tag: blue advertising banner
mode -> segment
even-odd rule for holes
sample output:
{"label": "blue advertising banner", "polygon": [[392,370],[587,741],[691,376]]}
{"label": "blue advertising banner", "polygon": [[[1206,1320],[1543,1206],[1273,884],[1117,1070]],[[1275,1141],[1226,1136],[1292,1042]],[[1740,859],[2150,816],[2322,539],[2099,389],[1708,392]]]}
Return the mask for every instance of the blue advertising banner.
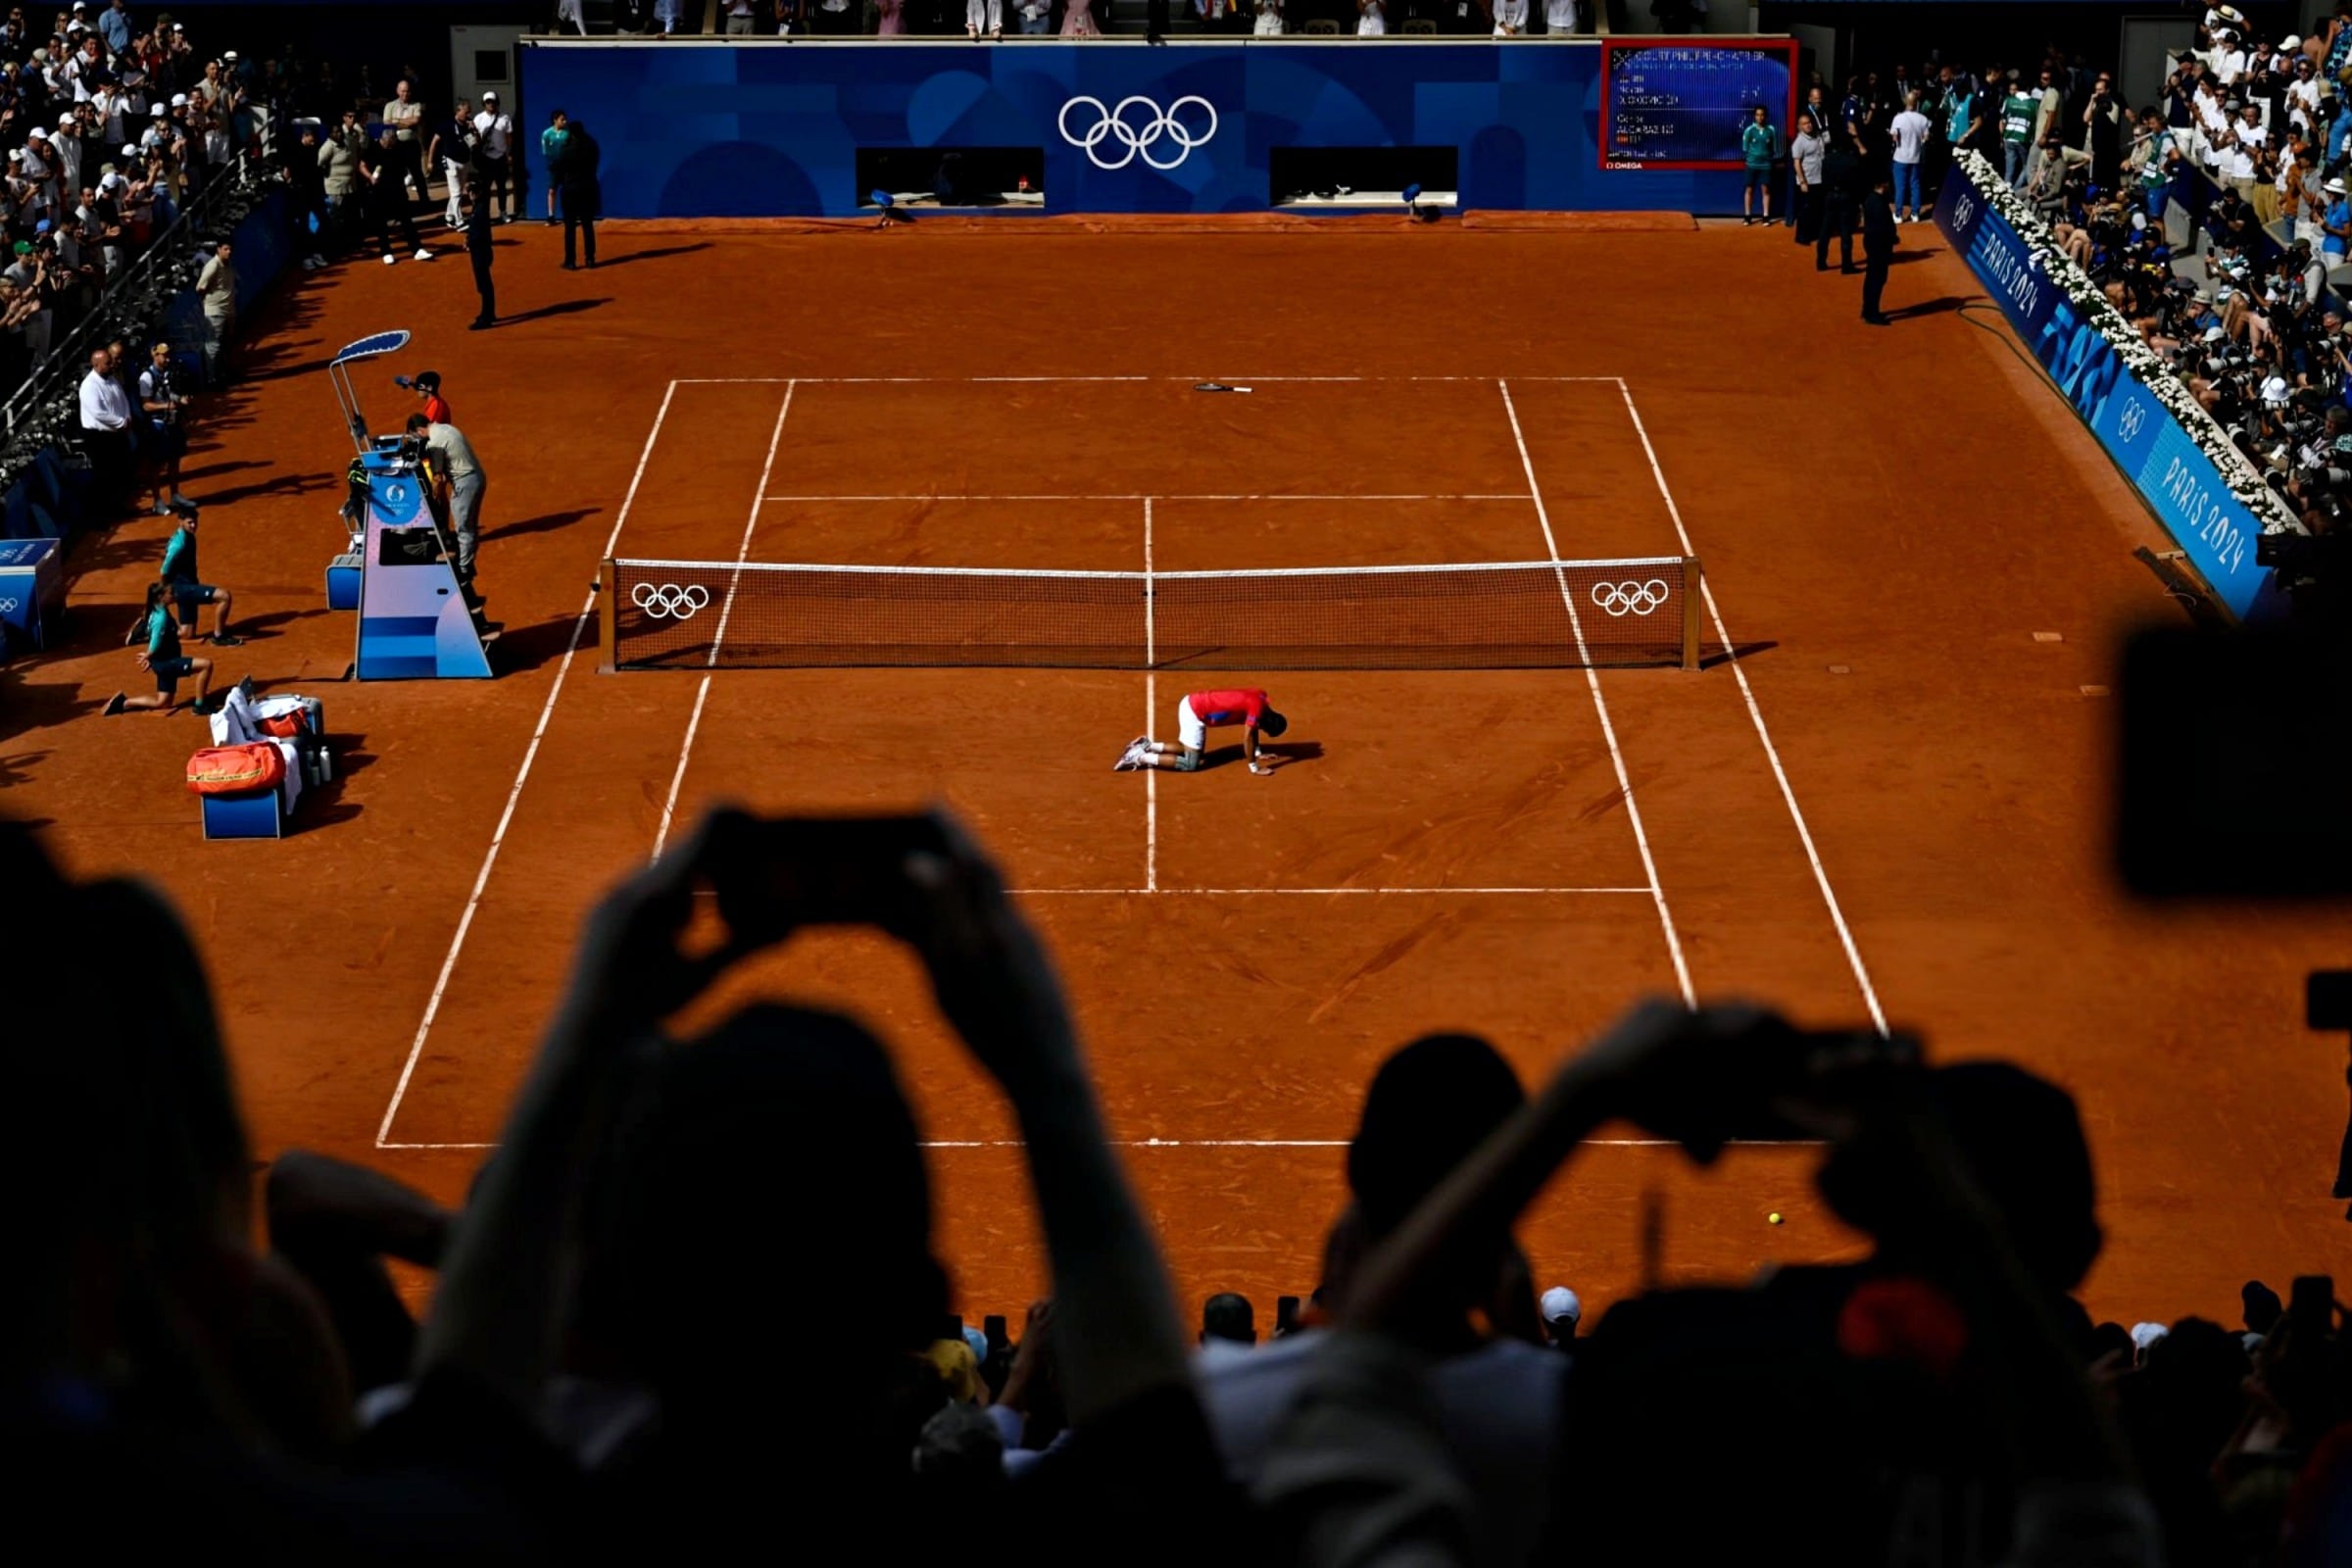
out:
{"label": "blue advertising banner", "polygon": [[525,40],[521,52],[521,142],[534,186],[544,186],[536,130],[558,107],[586,120],[601,146],[604,209],[611,218],[858,216],[866,195],[856,174],[859,149],[1041,148],[1047,213],[1256,212],[1274,204],[1272,156],[1276,149],[1450,147],[1458,152],[1458,206],[1483,210],[1736,212],[1742,180],[1738,171],[1600,168],[1600,49],[1589,40],[1177,41],[1163,47],[1102,39],[975,46],[904,41],[641,43]]}
{"label": "blue advertising banner", "polygon": [[2042,270],[2032,247],[1955,168],[1938,196],[1937,225],[2004,311],[2014,328],[2220,601],[2241,621],[2255,613],[2271,573],[2255,561],[2255,542],[2263,523],[2233,494],[2218,466],[2164,404],[2130,368],[2104,333],[2084,318],[2058,283]]}

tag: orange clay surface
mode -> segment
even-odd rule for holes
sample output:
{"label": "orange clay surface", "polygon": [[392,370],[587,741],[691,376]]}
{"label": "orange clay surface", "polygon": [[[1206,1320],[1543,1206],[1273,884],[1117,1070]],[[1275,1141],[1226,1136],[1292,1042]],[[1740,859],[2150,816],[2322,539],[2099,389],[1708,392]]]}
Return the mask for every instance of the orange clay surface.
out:
{"label": "orange clay surface", "polygon": [[[604,270],[564,274],[549,230],[501,233],[502,328],[476,335],[463,260],[294,276],[253,326],[246,382],[204,405],[186,484],[206,504],[202,561],[250,636],[225,672],[323,698],[343,771],[283,842],[204,843],[181,770],[203,728],[191,715],[98,717],[105,697],[139,678],[120,640],[168,526],[141,518],[81,543],[65,646],[0,669],[0,800],[80,872],[138,871],[171,892],[212,963],[260,1155],[299,1144],[368,1161],[454,1200],[495,1139],[592,897],[653,851],[674,787],[678,821],[722,796],[777,812],[952,802],[1002,858],[1065,975],[1103,1100],[1186,1295],[1308,1291],[1362,1087],[1386,1051],[1437,1026],[1485,1032],[1532,1081],[1637,996],[1679,991],[1675,942],[1697,995],[1765,998],[1819,1026],[1868,1021],[1864,983],[1941,1058],[2012,1054],[2076,1092],[2097,1154],[2109,1245],[2086,1293],[2102,1317],[2233,1316],[2242,1279],[2352,1268],[2329,1180],[2344,1109],[2342,1047],[2300,1028],[2301,975],[2352,957],[2342,912],[2153,912],[2119,896],[2104,866],[2109,658],[2120,626],[2180,613],[2133,551],[2167,543],[2081,428],[1978,311],[1965,268],[1908,227],[1888,306],[1930,308],[1884,332],[1857,324],[1857,279],[1820,275],[1781,229],[1631,233],[1338,227],[1310,231],[1009,233],[912,229],[606,233]],[[622,556],[1135,569],[1145,561],[1148,496],[1153,561],[1161,569],[1530,559],[1639,555],[1697,553],[1741,660],[1674,671],[1555,672],[1268,675],[1303,755],[1273,775],[1114,776],[1107,764],[1139,729],[1169,733],[1184,689],[1238,679],[1024,670],[606,674],[583,605],[611,538]],[[347,451],[322,368],[336,345],[395,325],[417,332],[413,353],[360,372],[377,430],[409,412],[392,371],[435,368],[490,473],[481,580],[506,632],[494,683],[344,684],[354,618],[322,608]],[[1662,1204],[1662,1278],[1737,1277],[1769,1260],[1847,1256],[1858,1244],[1812,1198],[1809,1149],[1747,1149],[1697,1174],[1672,1151],[1618,1141],[1588,1148],[1523,1229],[1539,1276],[1605,1303],[1642,1282],[1644,1195]],[[936,1024],[911,964],[876,938],[808,936],[735,982],[857,1008],[894,1045],[930,1139],[944,1250],[966,1315],[1021,1309],[1044,1276],[1004,1107]],[[1849,956],[1784,790],[1793,794],[1853,940]]]}

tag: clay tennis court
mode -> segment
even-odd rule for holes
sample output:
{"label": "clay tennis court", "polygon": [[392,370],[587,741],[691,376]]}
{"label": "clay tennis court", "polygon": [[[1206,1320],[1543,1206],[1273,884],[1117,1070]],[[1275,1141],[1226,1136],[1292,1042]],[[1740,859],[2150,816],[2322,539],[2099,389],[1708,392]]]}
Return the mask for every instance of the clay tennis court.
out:
{"label": "clay tennis court", "polygon": [[[118,637],[166,528],[130,522],[77,552],[73,648],[0,670],[5,798],[82,870],[140,868],[179,901],[215,968],[261,1153],[298,1143],[359,1157],[455,1197],[493,1142],[592,897],[715,799],[785,812],[953,805],[1001,858],[1066,979],[1103,1097],[1186,1293],[1304,1294],[1331,1215],[1357,1097],[1383,1054],[1432,1027],[1487,1033],[1531,1079],[1639,994],[1762,997],[1811,1023],[1916,1027],[1939,1057],[2012,1054],[2076,1091],[2098,1154],[2110,1247],[2086,1293],[2099,1315],[2230,1314],[2240,1280],[2348,1266],[2328,1181],[2342,1121],[2339,1049],[2300,1029],[2300,975],[2341,957],[2340,931],[2305,913],[2155,913],[2124,903],[2104,869],[2108,653],[2120,626],[2180,612],[2135,551],[2167,548],[2124,483],[2001,334],[1955,307],[1977,291],[1956,260],[1926,254],[1897,268],[1889,304],[1932,307],[1886,333],[1855,327],[1851,280],[1821,276],[1778,231],[1497,232],[1395,222],[1290,231],[692,232],[614,225],[606,270],[561,274],[549,235],[508,230],[498,256],[512,325],[468,337],[463,273],[356,267],[287,284],[247,382],[198,427],[187,481],[206,508],[205,564],[261,631],[229,670],[324,698],[346,774],[287,841],[206,845],[179,778],[196,721],[93,717],[132,671]],[[1166,572],[1693,556],[1705,564],[1704,667],[1266,672],[1293,725],[1277,774],[1114,775],[1107,764],[1135,732],[1171,733],[1177,696],[1243,676],[1061,669],[670,669],[602,674],[590,587],[609,559]],[[496,682],[343,685],[351,626],[318,594],[347,453],[320,368],[342,342],[408,325],[492,474],[480,579],[507,630]],[[894,1044],[924,1121],[961,1309],[1016,1312],[1042,1280],[1012,1133],[996,1098],[933,1022],[914,967],[880,940],[829,931],[799,940],[735,981],[855,1008]],[[1622,1128],[1558,1184],[1523,1235],[1539,1273],[1605,1301],[1639,1285],[1643,1194],[1663,1204],[1663,1271],[1724,1277],[1854,1245],[1810,1200],[1808,1150],[1743,1149],[1703,1177]],[[407,411],[384,384],[368,403],[379,430]]]}

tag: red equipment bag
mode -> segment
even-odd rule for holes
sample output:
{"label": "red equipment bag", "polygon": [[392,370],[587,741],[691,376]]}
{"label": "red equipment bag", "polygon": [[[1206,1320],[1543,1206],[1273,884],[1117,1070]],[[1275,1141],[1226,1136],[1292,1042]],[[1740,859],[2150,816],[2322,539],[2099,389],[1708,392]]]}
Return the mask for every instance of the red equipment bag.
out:
{"label": "red equipment bag", "polygon": [[276,787],[282,782],[285,770],[283,757],[275,746],[262,742],[201,750],[193,754],[188,763],[187,782],[191,791],[200,795],[237,794]]}

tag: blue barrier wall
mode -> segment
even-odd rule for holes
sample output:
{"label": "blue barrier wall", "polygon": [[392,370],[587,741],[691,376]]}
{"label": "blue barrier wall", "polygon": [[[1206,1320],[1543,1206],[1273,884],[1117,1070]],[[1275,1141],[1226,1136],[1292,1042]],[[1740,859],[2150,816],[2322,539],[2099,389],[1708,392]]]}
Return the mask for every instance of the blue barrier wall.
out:
{"label": "blue barrier wall", "polygon": [[[583,118],[602,146],[604,211],[613,218],[856,216],[863,196],[855,173],[858,148],[1043,147],[1047,212],[1221,213],[1267,210],[1274,148],[1453,146],[1459,149],[1460,206],[1488,210],[1736,212],[1743,176],[1737,171],[1601,170],[1598,161],[1600,53],[1591,41],[1399,41],[1325,43],[1231,40],[1151,46],[1119,40],[1025,43],[794,42],[619,44],[527,40],[522,50],[520,133],[535,188],[544,184],[537,133],[557,107]],[[1105,107],[1135,96],[1149,101],[1128,113],[1139,128],[1183,98],[1199,98],[1176,115],[1193,146],[1170,134],[1146,149],[1165,170],[1137,157],[1119,169],[1099,168],[1127,150],[1112,137],[1089,153],[1063,136],[1062,122],[1082,138]]]}
{"label": "blue barrier wall", "polygon": [[2011,324],[2214,593],[2238,619],[2259,618],[2281,603],[2254,553],[2262,522],[2232,493],[2219,468],[2165,405],[2127,366],[2105,334],[2086,320],[2054,280],[2041,270],[2028,243],[1956,168],[1943,182],[1936,209],[1937,226],[2005,313]]}

